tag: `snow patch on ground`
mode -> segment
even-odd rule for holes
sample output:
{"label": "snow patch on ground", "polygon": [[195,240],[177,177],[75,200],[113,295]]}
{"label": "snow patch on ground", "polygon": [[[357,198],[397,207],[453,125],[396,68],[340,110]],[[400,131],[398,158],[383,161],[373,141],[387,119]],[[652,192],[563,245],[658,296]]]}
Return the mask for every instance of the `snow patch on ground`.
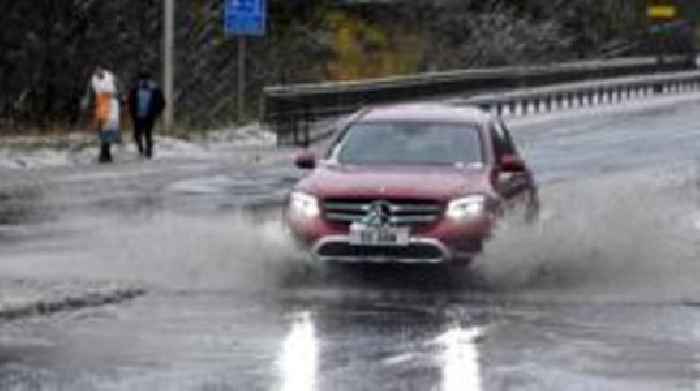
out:
{"label": "snow patch on ground", "polygon": [[207,139],[209,142],[220,143],[231,143],[242,146],[268,146],[275,145],[277,141],[276,134],[270,130],[262,127],[259,123],[253,123],[242,127],[223,129],[211,132],[208,134]]}
{"label": "snow patch on ground", "polygon": [[[208,149],[204,146],[199,144],[171,137],[162,136],[155,139],[155,154],[156,158],[193,158],[195,159],[206,158],[210,156]],[[135,154],[137,153],[136,146],[131,142],[126,149]]]}
{"label": "snow patch on ground", "polygon": [[170,190],[174,192],[193,194],[204,194],[217,193],[221,191],[221,188],[231,185],[231,178],[221,175],[216,176],[207,178],[197,178],[192,180],[177,182],[170,186]]}
{"label": "snow patch on ground", "polygon": [[68,154],[50,150],[41,150],[29,152],[24,152],[2,149],[0,152],[0,168],[13,169],[31,169],[41,167],[45,167],[64,166],[69,164],[69,159]]}
{"label": "snow patch on ground", "polygon": [[[22,136],[0,138],[0,169],[22,170],[55,167],[87,165],[95,164],[98,153],[97,139],[91,134],[79,133],[57,136]],[[205,159],[212,158],[213,149],[256,146],[275,146],[277,135],[255,123],[243,127],[218,130],[209,132],[199,140],[190,141],[168,136],[155,136],[155,159]],[[123,133],[123,143],[112,147],[115,161],[120,162],[138,160],[139,156],[131,137],[131,131]]]}

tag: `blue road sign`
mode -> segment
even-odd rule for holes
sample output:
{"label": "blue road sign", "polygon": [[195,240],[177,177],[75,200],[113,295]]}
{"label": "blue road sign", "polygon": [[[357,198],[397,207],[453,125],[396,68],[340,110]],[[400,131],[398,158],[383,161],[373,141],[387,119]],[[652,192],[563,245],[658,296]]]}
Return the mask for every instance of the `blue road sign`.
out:
{"label": "blue road sign", "polygon": [[242,35],[262,36],[265,34],[267,13],[267,0],[225,0],[225,30],[227,34]]}

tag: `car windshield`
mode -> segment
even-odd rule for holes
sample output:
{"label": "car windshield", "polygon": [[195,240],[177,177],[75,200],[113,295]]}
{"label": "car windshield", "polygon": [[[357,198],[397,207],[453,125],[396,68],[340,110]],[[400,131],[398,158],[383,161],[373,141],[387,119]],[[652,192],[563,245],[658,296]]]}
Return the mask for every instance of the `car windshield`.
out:
{"label": "car windshield", "polygon": [[359,123],[352,126],[346,133],[334,152],[334,156],[339,163],[348,164],[449,164],[483,162],[480,134],[475,124],[434,123]]}

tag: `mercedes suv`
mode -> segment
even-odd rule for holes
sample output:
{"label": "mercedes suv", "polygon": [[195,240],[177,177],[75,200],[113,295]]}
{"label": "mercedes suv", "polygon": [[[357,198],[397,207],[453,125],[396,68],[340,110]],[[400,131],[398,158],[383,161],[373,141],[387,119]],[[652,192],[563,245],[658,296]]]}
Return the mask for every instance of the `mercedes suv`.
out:
{"label": "mercedes suv", "polygon": [[537,191],[532,174],[520,156],[503,121],[477,108],[445,104],[403,104],[365,109],[355,114],[339,128],[321,157],[310,151],[303,151],[294,158],[296,166],[310,171],[291,191],[285,211],[285,220],[297,242],[306,249],[320,262],[347,263],[389,263],[468,264],[491,236],[498,221],[509,212],[520,214],[527,220],[536,217],[539,205]]}

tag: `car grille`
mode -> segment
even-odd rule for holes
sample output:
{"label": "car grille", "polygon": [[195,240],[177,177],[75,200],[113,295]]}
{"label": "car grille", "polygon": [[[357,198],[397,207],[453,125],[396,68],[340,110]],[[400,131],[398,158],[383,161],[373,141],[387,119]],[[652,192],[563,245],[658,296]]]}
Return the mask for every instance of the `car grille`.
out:
{"label": "car grille", "polygon": [[374,259],[386,259],[399,261],[408,259],[411,260],[441,260],[444,256],[440,249],[430,244],[414,243],[407,247],[385,246],[355,246],[347,243],[335,242],[331,242],[320,247],[318,251],[318,255],[325,258],[342,260],[346,258],[355,260]]}
{"label": "car grille", "polygon": [[413,226],[433,223],[439,219],[443,211],[443,206],[439,203],[434,201],[418,200],[360,200],[328,199],[323,204],[324,214],[327,221],[349,225],[354,222],[358,222],[369,213],[374,202],[380,202],[385,203],[390,211],[389,224],[400,226]]}

